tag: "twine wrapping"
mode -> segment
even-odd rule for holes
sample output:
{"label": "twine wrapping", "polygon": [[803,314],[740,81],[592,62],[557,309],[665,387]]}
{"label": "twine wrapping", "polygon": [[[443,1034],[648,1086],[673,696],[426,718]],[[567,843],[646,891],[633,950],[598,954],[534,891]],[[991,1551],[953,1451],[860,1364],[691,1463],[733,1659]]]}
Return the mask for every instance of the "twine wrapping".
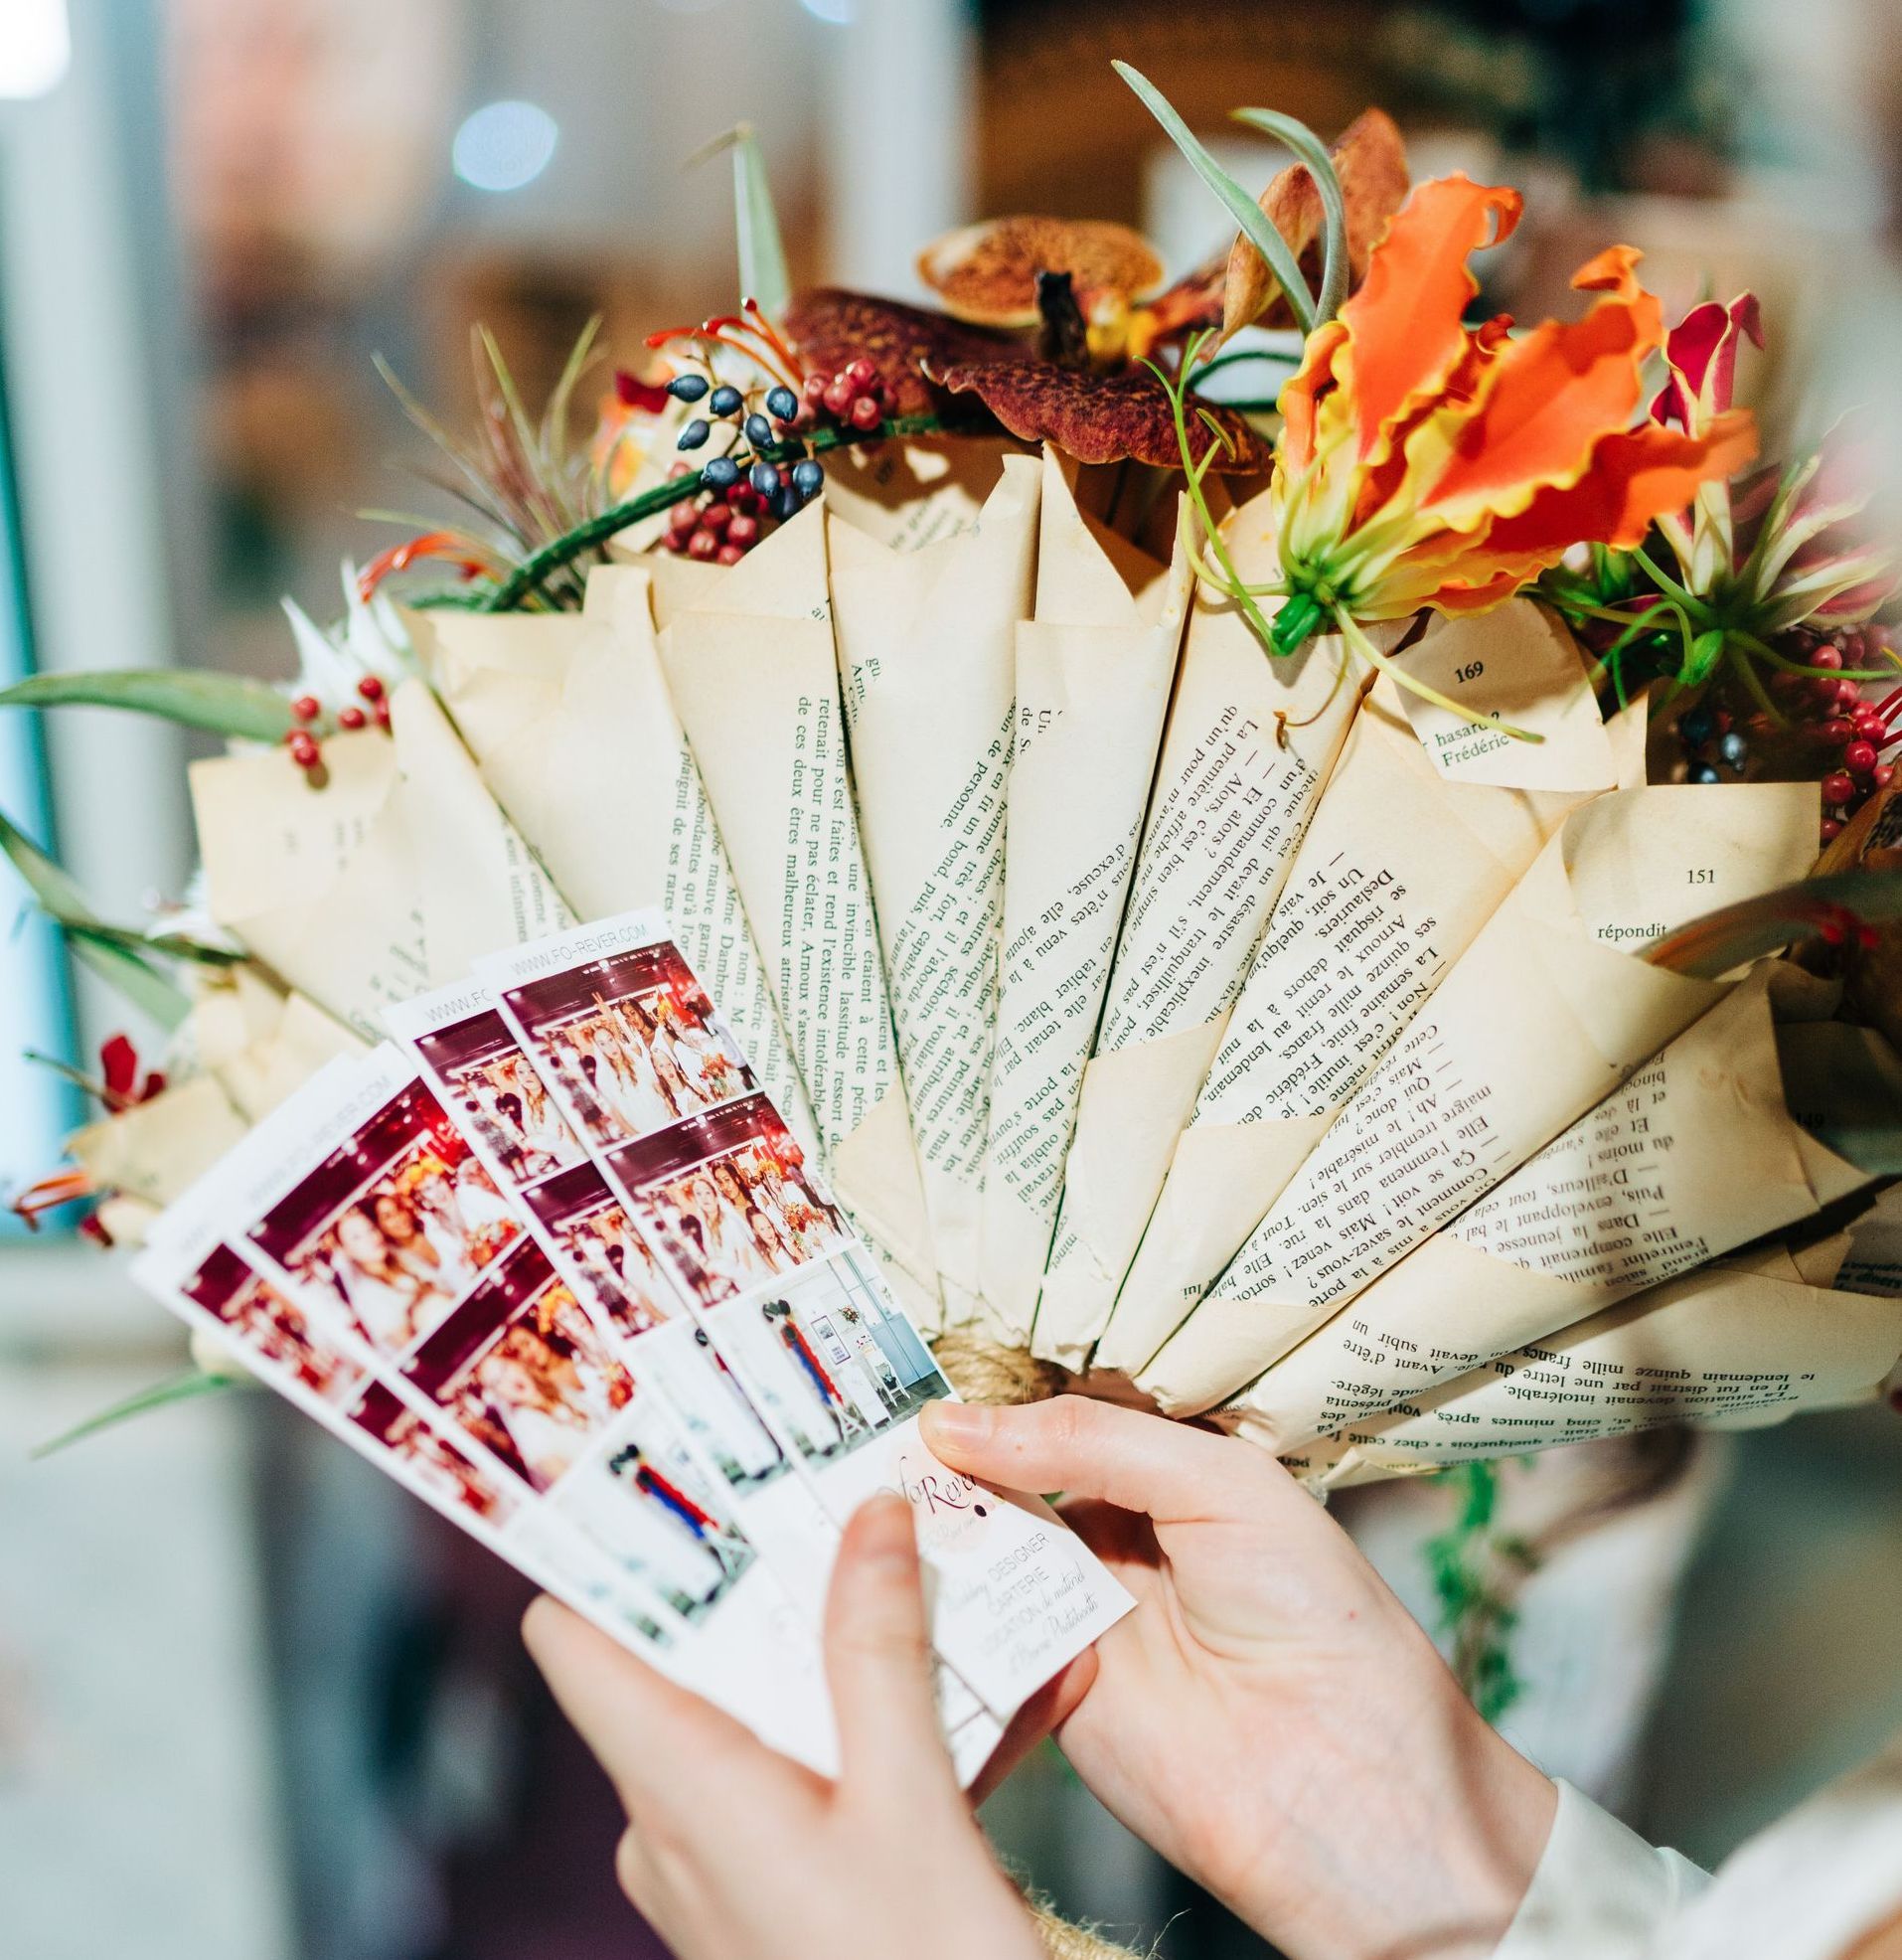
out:
{"label": "twine wrapping", "polygon": [[1031,1899],[1030,1903],[1038,1933],[1051,1960],[1146,1960],[1131,1949],[1102,1940],[1092,1932],[1062,1920]]}
{"label": "twine wrapping", "polygon": [[1028,1350],[1003,1346],[967,1329],[951,1329],[938,1336],[933,1343],[934,1354],[945,1376],[961,1395],[971,1401],[995,1404],[1026,1404],[1061,1394],[1069,1380],[1067,1372],[1058,1365],[1035,1358]]}

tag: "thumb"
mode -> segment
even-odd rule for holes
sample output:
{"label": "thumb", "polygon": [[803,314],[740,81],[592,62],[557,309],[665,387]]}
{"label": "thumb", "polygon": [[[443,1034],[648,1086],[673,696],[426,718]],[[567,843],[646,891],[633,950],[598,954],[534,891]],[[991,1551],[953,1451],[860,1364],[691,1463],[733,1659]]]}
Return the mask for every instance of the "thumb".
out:
{"label": "thumb", "polygon": [[1256,1446],[1161,1416],[1072,1394],[1018,1406],[938,1400],[921,1411],[921,1434],[933,1453],[951,1467],[1003,1488],[1096,1499],[1165,1524],[1231,1515],[1270,1505],[1297,1489],[1286,1471]]}
{"label": "thumb", "polygon": [[956,1780],[941,1736],[933,1688],[933,1667],[919,1558],[909,1504],[899,1495],[884,1492],[862,1506],[845,1528],[831,1582],[825,1619],[825,1657],[840,1738],[842,1782],[873,1786],[887,1800],[902,1787],[918,1788],[921,1775],[956,1793]]}

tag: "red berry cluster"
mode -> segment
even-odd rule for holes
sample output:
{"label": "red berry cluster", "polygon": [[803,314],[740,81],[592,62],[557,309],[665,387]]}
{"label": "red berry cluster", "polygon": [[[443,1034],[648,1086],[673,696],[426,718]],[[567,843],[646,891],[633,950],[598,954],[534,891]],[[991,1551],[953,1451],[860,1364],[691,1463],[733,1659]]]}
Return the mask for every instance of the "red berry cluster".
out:
{"label": "red berry cluster", "polygon": [[[293,761],[314,781],[321,775],[323,767],[318,725],[322,715],[322,705],[316,697],[306,694],[293,700],[289,708],[295,725],[282,737]],[[339,731],[359,731],[373,725],[387,732],[392,725],[386,686],[376,675],[367,675],[358,682],[356,691],[364,705],[351,704],[340,710],[335,720]]]}
{"label": "red berry cluster", "polygon": [[[723,489],[713,489],[672,507],[662,543],[675,554],[723,566],[735,565],[759,540],[766,499],[743,477]],[[691,465],[678,462],[671,473],[676,478],[689,472]]]}
{"label": "red berry cluster", "polygon": [[824,417],[847,427],[865,431],[875,429],[888,413],[886,392],[872,361],[860,357],[834,376],[809,375],[803,383],[801,412],[794,426],[808,426]]}
{"label": "red berry cluster", "polygon": [[1883,663],[1887,639],[1878,627],[1841,635],[1835,643],[1818,643],[1807,654],[1810,675],[1778,674],[1771,684],[1780,706],[1823,754],[1822,792],[1826,811],[1821,833],[1825,844],[1839,834],[1844,823],[1872,793],[1887,787],[1894,775],[1893,760],[1884,761],[1883,754],[1902,738],[1902,686],[1873,701],[1864,698],[1858,683],[1839,674],[1844,666],[1871,668]]}

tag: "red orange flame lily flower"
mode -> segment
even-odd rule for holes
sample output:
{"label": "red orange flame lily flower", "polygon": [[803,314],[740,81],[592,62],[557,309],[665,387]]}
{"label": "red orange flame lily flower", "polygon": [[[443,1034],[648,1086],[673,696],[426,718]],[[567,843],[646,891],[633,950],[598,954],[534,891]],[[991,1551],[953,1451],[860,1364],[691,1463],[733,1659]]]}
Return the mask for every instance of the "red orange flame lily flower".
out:
{"label": "red orange flame lily flower", "polygon": [[1547,321],[1514,338],[1505,317],[1471,328],[1461,318],[1479,289],[1466,263],[1471,253],[1509,235],[1522,209],[1518,193],[1456,176],[1419,185],[1373,251],[1366,280],[1334,320],[1309,338],[1302,369],[1285,385],[1273,498],[1289,599],[1276,622],[1277,640],[1361,621],[1403,618],[1426,604],[1448,613],[1477,611],[1503,601],[1579,542],[1636,547],[1661,515],[1682,510],[1702,483],[1731,475],[1756,453],[1756,427],[1747,409],[1724,410],[1695,432],[1632,419],[1642,401],[1641,371],[1663,341],[1660,302],[1636,282],[1637,251],[1613,245],[1579,270],[1573,286],[1599,296],[1578,322]]}

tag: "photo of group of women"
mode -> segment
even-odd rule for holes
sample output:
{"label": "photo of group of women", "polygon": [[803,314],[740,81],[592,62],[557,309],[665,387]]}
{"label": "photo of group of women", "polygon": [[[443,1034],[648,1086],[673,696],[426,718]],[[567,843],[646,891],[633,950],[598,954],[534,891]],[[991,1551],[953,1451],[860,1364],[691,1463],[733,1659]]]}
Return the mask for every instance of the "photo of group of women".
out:
{"label": "photo of group of women", "polygon": [[711,1319],[715,1336],[731,1349],[768,1408],[808,1462],[838,1460],[911,1415],[949,1389],[920,1337],[902,1313],[886,1306],[882,1292],[856,1252],[847,1250],[757,1297],[724,1305]]}
{"label": "photo of group of women", "polygon": [[452,1107],[494,1156],[507,1182],[517,1191],[584,1161],[586,1153],[499,1011],[486,1009],[415,1038],[416,1049],[444,1086]]}
{"label": "photo of group of women", "polygon": [[755,1552],[733,1517],[729,1499],[716,1489],[697,1463],[677,1417],[659,1395],[639,1388],[628,1405],[616,1415],[604,1449],[563,1485],[555,1500],[555,1510],[575,1524],[626,1569],[644,1580],[684,1619],[697,1622],[722,1598],[754,1561]]}
{"label": "photo of group of women", "polygon": [[486,1266],[523,1232],[520,1221],[427,1085],[411,1081],[284,1196],[250,1230],[250,1239],[298,1280],[338,1302],[370,1346],[393,1358],[406,1352],[441,1324]]}
{"label": "photo of group of women", "polygon": [[220,1243],[183,1285],[186,1295],[218,1318],[236,1345],[279,1371],[309,1394],[334,1406],[348,1401],[367,1372],[348,1358],[326,1334],[313,1328],[305,1311],[259,1275],[231,1247]]}
{"label": "photo of group of women", "polygon": [[754,1087],[743,1053],[674,944],[657,942],[512,987],[504,995],[544,1067],[557,1080],[594,1145],[606,1149],[714,1108]]}
{"label": "photo of group of women", "polygon": [[499,1528],[514,1511],[514,1503],[502,1488],[500,1480],[478,1466],[443,1434],[382,1384],[374,1384],[350,1412],[350,1419],[401,1462],[405,1478],[412,1486],[432,1493],[446,1504],[466,1510]]}
{"label": "photo of group of women", "polygon": [[400,1366],[403,1375],[538,1493],[549,1490],[589,1448],[634,1391],[626,1371],[609,1351],[605,1339],[535,1241],[525,1236]]}
{"label": "photo of group of women", "polygon": [[619,1199],[612,1193],[599,1169],[590,1161],[560,1173],[522,1195],[525,1202],[569,1261],[577,1282],[585,1285],[597,1306],[626,1338],[635,1338],[664,1323],[673,1315],[676,1296]]}
{"label": "photo of group of women", "polygon": [[832,1252],[847,1241],[850,1229],[807,1166],[804,1152],[766,1096],[757,1093],[611,1153],[609,1167],[648,1227],[656,1233],[703,1307],[745,1294]]}

